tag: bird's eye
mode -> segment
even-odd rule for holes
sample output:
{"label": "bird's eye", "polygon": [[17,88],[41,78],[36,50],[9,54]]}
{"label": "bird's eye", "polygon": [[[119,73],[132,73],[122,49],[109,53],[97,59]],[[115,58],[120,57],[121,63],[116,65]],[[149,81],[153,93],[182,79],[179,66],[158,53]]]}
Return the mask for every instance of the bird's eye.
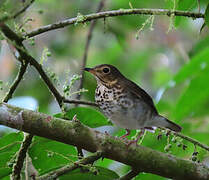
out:
{"label": "bird's eye", "polygon": [[103,68],[103,72],[106,74],[110,72],[110,69],[108,68]]}

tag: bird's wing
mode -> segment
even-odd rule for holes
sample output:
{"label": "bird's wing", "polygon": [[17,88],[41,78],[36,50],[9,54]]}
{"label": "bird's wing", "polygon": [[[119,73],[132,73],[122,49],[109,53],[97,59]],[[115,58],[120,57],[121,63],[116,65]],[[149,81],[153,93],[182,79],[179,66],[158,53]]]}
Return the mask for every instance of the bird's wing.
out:
{"label": "bird's wing", "polygon": [[144,90],[138,86],[138,85],[131,81],[127,79],[125,84],[126,84],[125,88],[130,92],[136,95],[139,99],[143,101],[149,106],[150,106],[154,113],[158,114],[157,110],[152,99],[148,93]]}

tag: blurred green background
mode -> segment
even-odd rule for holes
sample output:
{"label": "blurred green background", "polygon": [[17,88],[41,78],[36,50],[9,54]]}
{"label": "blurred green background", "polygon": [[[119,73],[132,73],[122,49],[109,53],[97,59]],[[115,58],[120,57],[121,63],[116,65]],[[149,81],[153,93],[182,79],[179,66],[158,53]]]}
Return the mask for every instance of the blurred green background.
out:
{"label": "blurred green background", "polygon": [[[196,19],[181,17],[170,18],[166,16],[155,16],[153,22],[147,24],[143,30],[137,33],[149,16],[141,15],[131,15],[97,20],[89,50],[87,63],[88,67],[105,63],[112,64],[118,67],[122,73],[142,87],[153,97],[158,110],[163,115],[174,121],[183,127],[182,133],[196,139],[205,144],[209,145],[209,31],[207,26],[200,32],[201,27],[204,23],[203,19]],[[74,25],[65,28],[47,32],[35,37],[35,43],[33,46],[33,40],[26,40],[25,44],[30,52],[37,61],[41,61],[43,53],[47,49],[51,54],[43,64],[49,75],[57,74],[53,80],[60,92],[63,92],[63,86],[70,81],[73,75],[80,74],[82,61],[87,34],[89,27],[89,23],[84,24]],[[77,13],[88,14],[95,12],[100,1],[96,0],[62,0],[58,1],[52,0],[38,0],[32,5],[25,14],[14,21],[10,21],[9,24],[13,29],[27,21],[28,17],[33,19],[27,23],[23,26],[27,31],[68,18],[76,17]],[[45,113],[53,114],[60,112],[59,108],[52,95],[39,76],[33,68],[29,68],[26,75],[15,93],[15,97],[23,97],[28,96],[34,98],[39,107],[38,110]],[[0,98],[3,98],[9,87],[15,77],[18,70],[18,63],[14,58],[5,40],[2,40],[0,46]],[[110,10],[124,8],[130,8],[130,4],[135,8],[159,8],[174,9],[174,0],[148,0],[144,1],[136,0],[106,0],[105,6],[103,10]],[[208,162],[208,155],[205,150],[198,148],[195,150],[193,144],[180,140],[180,144],[184,144],[188,147],[184,150],[173,142],[169,152],[179,157],[190,159],[194,151],[198,151],[197,160]],[[164,149],[167,144],[167,137],[164,135],[161,141],[157,141],[158,132],[153,134],[148,132],[144,139],[142,145],[164,152]],[[94,92],[96,85],[95,79],[90,75],[86,73],[85,76],[84,87],[89,91],[82,94],[82,99],[94,101]],[[117,174],[122,175],[128,171],[130,167],[116,163],[110,160],[105,159],[104,161],[98,161],[97,165],[114,170]],[[175,9],[198,12],[198,5],[196,0],[176,0]],[[10,13],[17,11],[22,5],[23,1],[7,0],[0,3],[0,11]],[[143,173],[136,177],[136,179],[166,179],[161,177],[149,174]],[[200,0],[200,12],[204,13],[209,0]],[[126,132],[123,130],[113,129],[111,131],[115,136]],[[79,82],[77,81],[72,88],[72,92],[78,88]],[[75,98],[75,95],[68,98]]]}

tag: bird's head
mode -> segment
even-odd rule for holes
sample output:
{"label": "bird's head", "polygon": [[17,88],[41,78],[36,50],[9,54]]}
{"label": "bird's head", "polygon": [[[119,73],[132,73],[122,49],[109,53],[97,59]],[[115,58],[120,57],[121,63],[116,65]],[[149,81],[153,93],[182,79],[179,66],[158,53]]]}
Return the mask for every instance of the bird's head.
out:
{"label": "bird's head", "polygon": [[120,79],[124,77],[117,68],[112,65],[106,64],[101,64],[103,65],[99,65],[92,68],[85,68],[84,70],[89,72],[95,76],[98,83],[102,83],[104,85],[108,86],[112,86],[116,84]]}

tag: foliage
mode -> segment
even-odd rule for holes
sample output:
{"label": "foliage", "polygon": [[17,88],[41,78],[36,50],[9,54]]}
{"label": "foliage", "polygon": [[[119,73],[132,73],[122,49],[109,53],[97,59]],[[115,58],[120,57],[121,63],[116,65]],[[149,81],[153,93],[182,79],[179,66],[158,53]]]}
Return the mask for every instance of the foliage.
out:
{"label": "foliage", "polygon": [[78,108],[73,108],[71,109],[67,112],[63,114],[61,113],[55,115],[55,117],[70,119],[71,121],[76,115],[76,119],[78,119],[82,123],[92,128],[95,128],[107,125],[111,125],[111,124],[103,114],[92,108],[80,107],[76,107]]}
{"label": "foliage", "polygon": [[[161,97],[157,105],[159,111],[183,127],[183,133],[209,146],[208,131],[209,125],[208,121],[209,113],[208,109],[209,105],[209,38],[208,34],[209,20],[209,6],[207,0],[200,0],[200,9],[205,12],[205,22],[208,27],[204,28],[201,34],[199,34],[200,26],[191,19],[184,17],[175,17],[137,16],[124,16],[103,20],[99,20],[94,32],[87,63],[89,67],[99,64],[108,63],[115,65],[128,77],[144,88],[152,95],[156,95]],[[86,32],[89,26],[88,22],[87,26],[79,25],[69,27],[64,30],[54,31],[44,34],[44,38],[27,39],[27,43],[32,54],[39,59],[41,64],[48,69],[51,79],[55,79],[59,76],[60,81],[57,85],[60,91],[74,99],[76,93],[88,91],[82,95],[83,99],[94,101],[95,80],[85,73],[84,89],[77,90],[80,78],[77,74],[80,73],[80,66],[86,38]],[[14,28],[22,26],[24,33],[45,24],[52,23],[67,17],[80,17],[79,21],[85,19],[85,14],[95,12],[97,1],[85,1],[61,2],[46,0],[37,1],[26,14],[15,20],[9,20],[9,25]],[[75,147],[39,137],[35,137],[29,150],[29,154],[35,167],[41,175],[73,162],[78,159]],[[141,145],[195,161],[202,161],[208,157],[207,152],[180,138],[173,136],[167,136],[167,132],[158,130],[154,133],[147,133]],[[15,96],[32,96],[40,102],[39,111],[50,114],[54,114],[59,111],[52,96],[34,70],[30,69],[21,83],[16,92]],[[84,174],[80,168],[60,177],[60,179],[102,179],[107,180],[116,178],[120,175],[125,174],[130,168],[124,165],[119,165],[108,159],[96,161],[92,166],[84,167],[87,169]],[[198,5],[196,0],[163,0],[131,1],[117,0],[107,4],[106,9],[135,8],[163,8],[198,12]],[[4,134],[0,139],[0,179],[7,179],[11,173],[15,158],[23,138],[22,132]],[[77,119],[89,127],[94,128],[111,125],[98,109],[87,107],[75,107],[70,104],[69,111],[60,113],[54,116],[72,120],[76,114]],[[21,0],[16,6],[12,6],[12,0],[0,1],[0,17],[9,15],[23,6]],[[7,81],[11,83],[16,71],[13,60],[10,63],[13,69],[8,69],[9,75],[0,77],[0,98],[6,93],[7,89],[2,87]],[[150,174],[139,174],[136,179],[162,179],[164,178]],[[123,135],[124,130],[114,129],[113,135]],[[27,18],[34,19],[24,24]],[[157,139],[158,135],[162,135],[161,140]],[[68,83],[62,79],[71,79]],[[66,78],[66,70],[69,72]],[[31,41],[34,46],[30,47]],[[135,134],[134,130],[131,135]],[[46,60],[50,57],[50,61]]]}

